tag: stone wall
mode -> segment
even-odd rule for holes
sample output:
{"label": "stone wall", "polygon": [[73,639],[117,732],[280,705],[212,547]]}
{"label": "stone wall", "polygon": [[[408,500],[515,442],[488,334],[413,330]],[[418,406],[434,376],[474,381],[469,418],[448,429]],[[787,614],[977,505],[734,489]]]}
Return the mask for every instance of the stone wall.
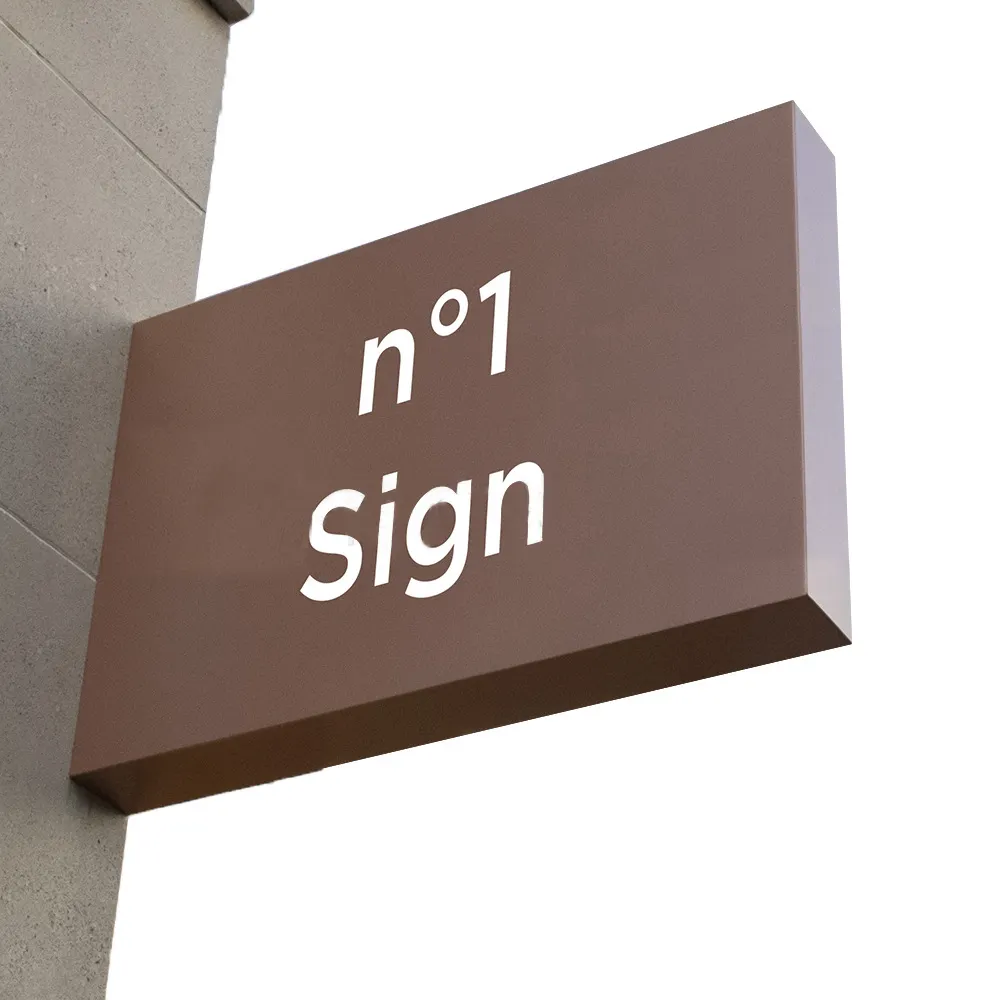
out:
{"label": "stone wall", "polygon": [[87,0],[0,0],[0,996],[7,1000],[95,1000],[104,996],[126,821],[70,783],[67,778],[131,325],[135,322],[193,299],[228,43],[228,23],[248,14],[251,0]]}

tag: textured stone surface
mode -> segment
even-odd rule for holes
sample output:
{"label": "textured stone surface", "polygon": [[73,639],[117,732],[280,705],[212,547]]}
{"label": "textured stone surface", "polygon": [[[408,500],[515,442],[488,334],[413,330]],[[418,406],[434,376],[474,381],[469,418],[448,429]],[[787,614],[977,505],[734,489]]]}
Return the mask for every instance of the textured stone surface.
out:
{"label": "textured stone surface", "polygon": [[67,777],[94,582],[5,513],[0,514],[0,807],[0,997],[21,1000],[96,1000],[103,998],[125,833],[125,820],[70,783]]}
{"label": "textured stone surface", "polygon": [[203,208],[206,204],[228,41],[228,25],[205,0],[91,0],[85,3],[63,0],[0,0],[0,15],[100,111]]}
{"label": "textured stone surface", "polygon": [[228,38],[228,26],[204,0],[88,1],[0,0],[0,998],[14,1000],[100,1000],[104,995],[125,833],[125,820],[67,780],[77,709],[131,324],[184,303],[193,297]]}
{"label": "textured stone surface", "polygon": [[93,573],[98,562],[130,328],[133,322],[192,300],[204,215],[133,150],[114,130],[4,26],[0,27],[0,275],[0,503]]}

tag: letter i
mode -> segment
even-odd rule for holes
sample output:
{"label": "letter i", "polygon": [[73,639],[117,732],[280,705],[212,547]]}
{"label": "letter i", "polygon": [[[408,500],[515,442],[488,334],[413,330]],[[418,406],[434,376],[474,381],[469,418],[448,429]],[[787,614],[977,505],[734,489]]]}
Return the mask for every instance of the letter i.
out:
{"label": "letter i", "polygon": [[[389,582],[395,505],[392,501],[381,504],[378,533],[374,585],[379,586]],[[384,475],[382,481],[382,494],[388,493],[396,489],[397,483],[397,472]]]}

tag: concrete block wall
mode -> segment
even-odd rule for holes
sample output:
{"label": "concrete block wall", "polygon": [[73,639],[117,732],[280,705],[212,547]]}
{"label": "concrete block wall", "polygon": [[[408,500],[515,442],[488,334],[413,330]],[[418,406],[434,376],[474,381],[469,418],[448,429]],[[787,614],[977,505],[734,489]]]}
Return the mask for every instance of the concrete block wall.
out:
{"label": "concrete block wall", "polygon": [[126,821],[70,783],[67,777],[131,326],[137,320],[182,305],[193,298],[228,43],[228,23],[248,14],[252,0],[45,0],[0,0],[0,996],[6,1000],[95,1000],[104,996]]}

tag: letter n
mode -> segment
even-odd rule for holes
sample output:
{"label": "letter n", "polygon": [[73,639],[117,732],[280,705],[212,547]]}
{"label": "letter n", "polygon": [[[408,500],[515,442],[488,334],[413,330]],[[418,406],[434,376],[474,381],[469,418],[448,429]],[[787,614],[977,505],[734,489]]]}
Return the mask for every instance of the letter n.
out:
{"label": "letter n", "polygon": [[359,416],[373,411],[376,369],[382,355],[388,348],[393,348],[399,353],[399,363],[396,404],[408,401],[411,397],[415,347],[412,333],[405,329],[398,329],[391,332],[381,339],[373,338],[365,342],[359,406]]}
{"label": "letter n", "polygon": [[489,475],[485,547],[485,556],[499,554],[501,544],[502,508],[504,497],[509,487],[515,483],[522,483],[527,489],[527,545],[541,542],[543,533],[544,476],[540,467],[534,462],[526,462],[518,465],[505,475],[502,471]]}

